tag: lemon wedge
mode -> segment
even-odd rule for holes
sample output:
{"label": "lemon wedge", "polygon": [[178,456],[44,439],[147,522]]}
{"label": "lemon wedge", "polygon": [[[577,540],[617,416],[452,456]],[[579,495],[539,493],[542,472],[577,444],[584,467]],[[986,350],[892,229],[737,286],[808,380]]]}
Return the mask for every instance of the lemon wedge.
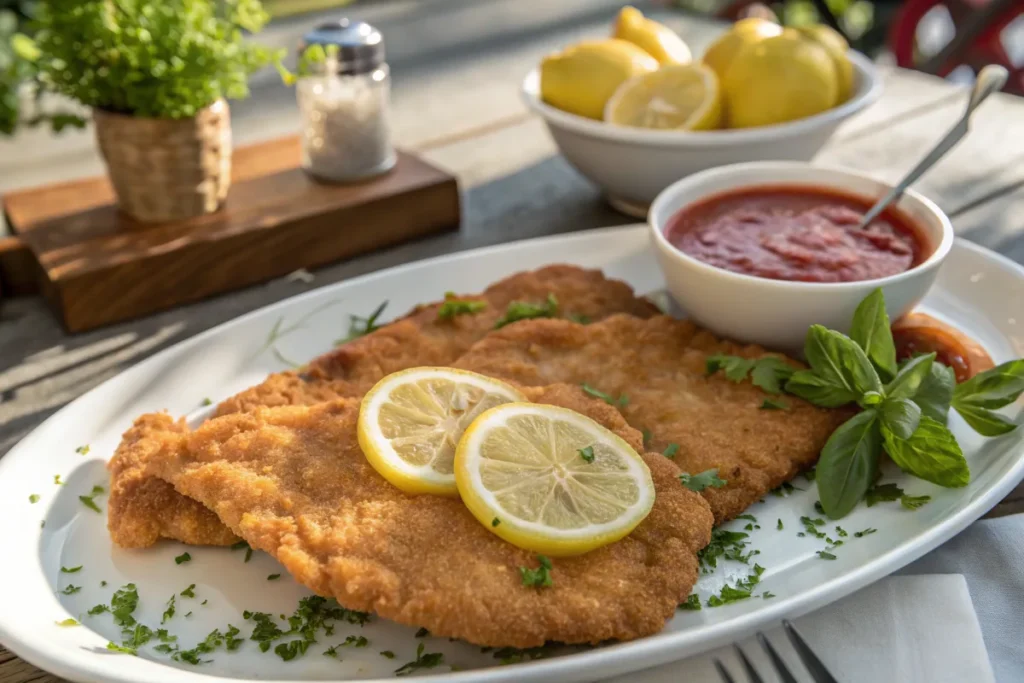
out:
{"label": "lemon wedge", "polygon": [[521,548],[552,556],[578,555],[619,540],[635,528],[649,514],[655,498],[653,479],[645,462],[624,440],[594,421],[571,410],[543,404],[510,403],[487,410],[472,423],[460,440],[455,458],[455,475],[460,495],[471,513],[496,535]]}
{"label": "lemon wedge", "polygon": [[478,415],[500,404],[526,400],[520,392],[503,382],[475,373],[447,368],[419,367],[391,374],[380,381],[368,392],[361,403],[357,431],[359,444],[370,465],[388,481],[405,492],[416,494],[458,495],[453,467],[456,446],[463,433]]}
{"label": "lemon wedge", "polygon": [[605,121],[626,126],[661,129],[706,130],[718,128],[722,120],[721,98],[718,78],[710,68],[702,64],[665,65],[657,71],[637,76],[623,83],[610,98],[605,109]]}

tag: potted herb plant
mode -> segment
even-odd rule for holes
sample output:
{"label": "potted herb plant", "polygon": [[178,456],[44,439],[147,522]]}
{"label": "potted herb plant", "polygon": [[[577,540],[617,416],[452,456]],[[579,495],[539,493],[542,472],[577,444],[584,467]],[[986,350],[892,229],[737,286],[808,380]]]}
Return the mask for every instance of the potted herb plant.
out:
{"label": "potted herb plant", "polygon": [[121,209],[140,222],[156,222],[182,219],[214,211],[225,199],[230,182],[232,141],[227,100],[247,97],[249,74],[280,59],[281,53],[250,42],[244,34],[258,32],[269,19],[258,0],[49,0],[38,5],[33,37],[17,36],[16,50],[31,66],[36,92],[60,94],[92,109],[98,143]]}

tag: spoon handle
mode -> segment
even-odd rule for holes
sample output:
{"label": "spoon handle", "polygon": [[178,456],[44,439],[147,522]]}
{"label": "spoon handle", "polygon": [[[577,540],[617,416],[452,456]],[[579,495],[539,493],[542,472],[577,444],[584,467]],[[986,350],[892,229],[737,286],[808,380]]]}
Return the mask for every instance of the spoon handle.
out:
{"label": "spoon handle", "polygon": [[888,205],[902,195],[905,190],[957,144],[968,131],[970,117],[974,111],[989,95],[1000,90],[1008,78],[1007,69],[997,65],[987,65],[980,72],[972,89],[970,97],[964,112],[952,129],[936,145],[892,190],[880,199],[865,215],[860,224],[860,228],[865,228],[884,211]]}

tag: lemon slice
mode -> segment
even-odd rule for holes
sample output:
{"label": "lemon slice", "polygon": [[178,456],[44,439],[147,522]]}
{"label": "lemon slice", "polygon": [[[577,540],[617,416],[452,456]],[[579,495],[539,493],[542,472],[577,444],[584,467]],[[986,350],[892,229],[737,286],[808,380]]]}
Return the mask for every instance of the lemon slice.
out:
{"label": "lemon slice", "polygon": [[633,530],[649,513],[656,495],[650,471],[639,455],[621,438],[592,420],[571,410],[542,404],[512,403],[489,409],[472,423],[459,443],[455,458],[455,475],[462,500],[478,520],[499,537],[519,547],[552,556],[577,555],[619,540]]}
{"label": "lemon slice", "polygon": [[449,368],[419,367],[391,374],[377,383],[362,400],[358,422],[358,441],[365,456],[374,469],[395,486],[409,493],[458,495],[453,469],[453,462],[457,443],[465,430],[478,415],[499,404],[526,400],[521,393],[507,384],[479,374]]}
{"label": "lemon slice", "polygon": [[621,84],[608,101],[605,110],[604,121],[620,125],[658,129],[708,130],[720,127],[722,116],[721,98],[718,78],[710,68],[702,64],[692,64],[667,65],[654,72],[638,75]]}

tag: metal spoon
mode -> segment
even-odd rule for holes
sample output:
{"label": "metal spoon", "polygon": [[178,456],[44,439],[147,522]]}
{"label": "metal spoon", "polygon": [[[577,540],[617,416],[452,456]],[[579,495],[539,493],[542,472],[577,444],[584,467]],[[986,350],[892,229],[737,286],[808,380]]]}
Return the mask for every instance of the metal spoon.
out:
{"label": "metal spoon", "polygon": [[989,95],[1000,90],[1008,79],[1008,71],[1004,67],[996,65],[987,65],[979,73],[972,89],[970,97],[963,115],[947,134],[914,169],[909,172],[891,191],[875,203],[863,218],[858,227],[864,229],[887,208],[890,203],[899,198],[906,189],[958,143],[969,130],[969,121],[973,112]]}

